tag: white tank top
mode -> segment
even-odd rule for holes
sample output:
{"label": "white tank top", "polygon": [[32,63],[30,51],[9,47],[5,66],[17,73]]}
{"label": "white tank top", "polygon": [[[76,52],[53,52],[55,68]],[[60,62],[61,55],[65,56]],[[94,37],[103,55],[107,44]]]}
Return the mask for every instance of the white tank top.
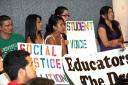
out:
{"label": "white tank top", "polygon": [[55,42],[55,39],[53,35],[51,34],[47,36],[44,42],[44,44],[47,44],[47,40],[52,37],[54,40]]}

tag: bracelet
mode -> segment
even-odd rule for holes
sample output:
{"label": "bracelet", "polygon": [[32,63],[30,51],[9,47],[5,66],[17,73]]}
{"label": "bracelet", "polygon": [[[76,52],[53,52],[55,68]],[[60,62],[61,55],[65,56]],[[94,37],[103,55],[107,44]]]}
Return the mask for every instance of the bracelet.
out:
{"label": "bracelet", "polygon": [[6,72],[3,70],[1,72],[0,70],[0,75]]}

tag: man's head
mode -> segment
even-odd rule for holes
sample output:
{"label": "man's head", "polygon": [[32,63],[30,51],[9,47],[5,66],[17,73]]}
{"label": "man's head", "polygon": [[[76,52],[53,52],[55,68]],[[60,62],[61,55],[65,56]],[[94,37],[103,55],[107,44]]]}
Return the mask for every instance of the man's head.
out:
{"label": "man's head", "polygon": [[0,18],[0,29],[1,33],[8,34],[12,33],[13,29],[12,21],[10,17],[6,15],[1,15]]}
{"label": "man's head", "polygon": [[45,78],[39,77],[35,77],[37,78],[34,78],[30,80],[25,84],[27,85],[55,85],[55,82],[52,80]]}
{"label": "man's head", "polygon": [[4,65],[5,73],[6,71],[9,76],[11,80],[17,80],[18,83],[24,83],[32,78],[36,77],[35,68],[32,64],[32,59],[30,58],[30,54],[27,52],[23,50],[15,50],[17,51],[12,51],[7,54],[4,60]]}

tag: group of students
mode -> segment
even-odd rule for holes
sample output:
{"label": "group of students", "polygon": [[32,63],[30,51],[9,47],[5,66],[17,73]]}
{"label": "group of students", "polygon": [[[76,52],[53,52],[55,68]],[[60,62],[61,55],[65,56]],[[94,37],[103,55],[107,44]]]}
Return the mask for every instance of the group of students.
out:
{"label": "group of students", "polygon": [[[6,74],[5,74],[3,79],[10,81],[11,80],[13,82],[8,83],[8,85],[20,85],[25,83],[29,80],[36,77],[35,72],[35,67],[33,66],[29,56],[30,55],[28,52],[20,50],[17,50],[17,43],[20,42],[32,43],[39,44],[45,44],[58,45],[62,45],[62,56],[68,52],[67,50],[66,43],[66,27],[65,23],[66,21],[69,17],[69,13],[67,8],[63,6],[56,7],[55,14],[51,15],[48,21],[48,23],[46,27],[46,32],[44,36],[42,33],[42,17],[36,14],[31,14],[27,16],[25,23],[25,38],[19,34],[14,33],[13,30],[13,25],[12,21],[10,17],[6,15],[1,15],[0,18],[0,48],[2,52],[2,57],[0,59],[0,74],[2,74],[5,72],[8,74],[9,78],[8,78]],[[7,81],[6,84],[3,84],[5,83],[1,81],[2,85],[7,85]],[[4,62],[3,60],[4,66],[2,63],[2,58],[3,56]],[[53,85],[51,84],[45,84],[48,85]],[[2,66],[3,67],[5,68],[3,70]],[[37,80],[35,79],[34,79],[32,80]],[[6,79],[4,78],[7,77]],[[45,80],[47,80],[46,78]],[[32,85],[31,83],[30,85]],[[9,79],[10,78],[10,80]]]}
{"label": "group of students", "polygon": [[[30,80],[32,79],[36,81],[40,79],[34,79],[32,78],[36,78],[35,69],[35,68],[32,64],[32,60],[30,59],[30,55],[28,52],[21,50],[17,50],[17,43],[20,42],[33,43],[38,44],[42,44],[61,45],[62,47],[62,56],[68,53],[67,44],[68,44],[66,32],[66,22],[69,18],[69,9],[63,6],[60,6],[55,9],[55,13],[52,15],[50,17],[46,26],[46,32],[43,36],[42,31],[42,17],[36,14],[31,14],[27,16],[25,23],[25,40],[23,36],[22,36],[13,32],[13,24],[11,19],[9,16],[3,15],[0,16],[0,49],[2,50],[2,54],[4,55],[0,55],[4,58],[4,66],[2,63],[2,58],[0,58],[0,75],[4,73],[5,71],[8,75],[10,77],[6,79],[8,80],[10,78],[12,82],[11,82],[7,85],[19,85],[24,84]],[[114,21],[114,15],[112,7],[108,6],[105,6],[101,8],[100,13],[100,18],[97,30],[98,38],[99,43],[101,51],[104,51],[122,47],[123,48],[124,48],[123,43],[124,42],[123,37],[121,30],[120,25],[115,19]],[[41,84],[44,85],[54,85],[54,83],[52,80],[51,81],[53,84]],[[25,84],[28,85],[35,85],[33,84]],[[8,84],[4,84],[2,85],[6,85]],[[4,69],[2,68],[3,66],[4,68]],[[34,84],[37,85],[39,84]],[[0,82],[1,84],[1,80]]]}
{"label": "group of students", "polygon": [[48,19],[48,23],[46,27],[46,32],[44,36],[42,33],[42,20],[41,16],[40,16],[36,14],[31,14],[27,16],[25,23],[25,40],[21,35],[14,33],[13,32],[13,24],[11,18],[9,16],[3,15],[0,16],[0,42],[1,46],[0,44],[0,49],[2,49],[3,54],[6,54],[8,49],[9,51],[14,50],[15,50],[17,46],[16,43],[19,42],[33,43],[38,44],[47,44],[58,45],[62,45],[62,56],[68,52],[67,50],[66,41],[66,26],[65,24],[69,17],[69,13],[67,8],[63,6],[58,6],[60,7],[57,7],[54,14],[50,16],[49,21]]}

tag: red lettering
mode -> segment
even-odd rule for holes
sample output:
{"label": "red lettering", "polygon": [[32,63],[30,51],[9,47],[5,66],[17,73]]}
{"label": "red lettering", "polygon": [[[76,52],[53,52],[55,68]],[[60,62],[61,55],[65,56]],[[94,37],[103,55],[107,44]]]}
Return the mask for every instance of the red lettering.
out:
{"label": "red lettering", "polygon": [[25,44],[20,44],[20,50],[25,50]]}
{"label": "red lettering", "polygon": [[56,54],[54,52],[54,45],[52,48],[52,56],[56,56]]}
{"label": "red lettering", "polygon": [[60,59],[56,59],[56,64],[57,68],[61,69],[61,65],[60,67],[61,63],[60,65]]}
{"label": "red lettering", "polygon": [[55,75],[57,80],[59,81],[57,82],[62,82],[62,79],[60,75],[58,74]]}

